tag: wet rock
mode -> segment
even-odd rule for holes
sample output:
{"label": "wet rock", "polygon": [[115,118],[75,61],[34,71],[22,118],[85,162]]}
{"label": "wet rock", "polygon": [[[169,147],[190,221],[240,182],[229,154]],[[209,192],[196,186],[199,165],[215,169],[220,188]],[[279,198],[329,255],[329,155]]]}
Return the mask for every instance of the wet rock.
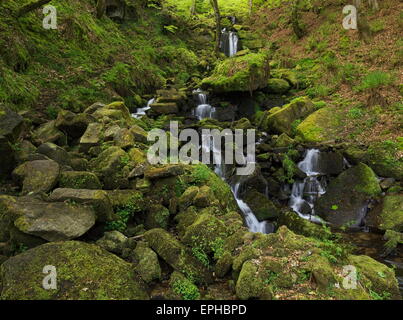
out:
{"label": "wet rock", "polygon": [[325,230],[322,226],[314,223],[302,218],[295,212],[288,211],[283,213],[279,216],[278,223],[281,227],[283,225],[287,226],[287,228],[296,233],[308,237],[314,237],[322,239],[326,239],[330,237],[331,234]]}
{"label": "wet rock", "polygon": [[381,190],[379,186],[378,180],[373,171],[367,166],[362,163],[345,171],[329,184],[326,194],[319,198],[315,207],[317,214],[335,226],[340,227],[358,226],[366,213],[364,211],[370,199],[380,194]]}
{"label": "wet rock", "polygon": [[337,175],[343,172],[344,168],[344,159],[343,155],[339,152],[321,152],[319,157],[319,161],[318,165],[319,171],[320,172],[327,175]]}
{"label": "wet rock", "polygon": [[273,292],[269,285],[265,284],[265,282],[258,278],[256,275],[258,272],[258,265],[252,261],[246,261],[243,266],[236,284],[236,294],[239,299],[244,300],[253,299],[272,300],[273,296]]}
{"label": "wet rock", "polygon": [[114,136],[114,141],[115,145],[123,149],[127,149],[133,147],[135,144],[135,142],[133,134],[127,129],[119,129]]}
{"label": "wet rock", "polygon": [[36,152],[44,155],[48,158],[55,161],[60,165],[69,165],[70,163],[70,155],[64,149],[53,143],[48,142],[41,145],[37,148]]}
{"label": "wet rock", "polygon": [[251,190],[245,194],[243,200],[246,202],[253,212],[258,220],[261,221],[278,218],[280,211],[265,195],[260,193],[255,190]]}
{"label": "wet rock", "polygon": [[179,111],[178,107],[176,103],[154,103],[150,105],[152,111],[159,115],[170,114],[175,114],[179,112]]}
{"label": "wet rock", "polygon": [[369,213],[367,220],[367,225],[382,230],[391,230],[399,232],[403,232],[403,194],[394,194],[392,195],[388,195],[383,198],[381,203],[372,210]]}
{"label": "wet rock", "polygon": [[59,202],[71,201],[76,203],[88,205],[94,208],[97,218],[100,222],[112,221],[115,219],[115,215],[112,206],[111,202],[106,191],[99,190],[75,189],[59,188],[52,192],[49,198],[50,201]]}
{"label": "wet rock", "polygon": [[184,193],[180,196],[179,200],[179,204],[180,210],[184,210],[186,209],[193,204],[193,201],[199,191],[199,188],[196,186],[192,186],[188,188],[187,188]]}
{"label": "wet rock", "polygon": [[60,171],[60,167],[58,163],[52,160],[38,160],[34,161],[26,162],[15,169],[12,174],[14,180],[22,186],[22,193],[25,194],[32,192],[36,193],[43,192],[45,193],[50,191],[56,186],[59,176]]}
{"label": "wet rock", "polygon": [[[95,245],[74,241],[45,244],[27,251],[6,261],[1,266],[1,278],[2,284],[1,293],[2,299],[31,300],[44,299],[42,300],[95,300],[99,299],[114,300],[144,300],[149,298],[142,280],[136,276],[131,264]],[[55,266],[57,273],[57,290],[45,290],[42,285],[44,276],[43,271],[45,265]]]}
{"label": "wet rock", "polygon": [[380,187],[381,185],[382,190],[386,190],[393,186],[395,182],[395,179],[393,178],[385,178],[387,179],[383,179],[380,183]]}
{"label": "wet rock", "polygon": [[148,139],[147,140],[148,135],[147,131],[146,131],[142,128],[136,125],[134,125],[130,127],[130,131],[132,135],[133,135],[136,142],[147,143]]}
{"label": "wet rock", "polygon": [[210,283],[213,281],[211,273],[194,257],[188,253],[186,247],[182,244],[169,233],[162,229],[154,229],[145,233],[145,238],[153,250],[167,263],[174,269],[186,275],[198,283]]}
{"label": "wet rock", "polygon": [[98,190],[103,188],[98,178],[94,173],[83,171],[66,171],[61,173],[59,181],[59,187],[63,188],[82,189],[89,189]]}
{"label": "wet rock", "polygon": [[215,201],[214,194],[210,187],[206,186],[202,186],[193,200],[195,206],[199,208],[205,208],[211,206],[214,202]]}
{"label": "wet rock", "polygon": [[65,133],[70,137],[74,139],[80,138],[83,135],[87,128],[88,124],[95,121],[95,119],[86,113],[76,114],[67,110],[61,110],[58,114],[58,116],[55,122],[55,127]]}
{"label": "wet rock", "polygon": [[284,134],[281,134],[275,142],[275,145],[273,145],[277,148],[289,147],[295,144],[295,140],[289,137],[287,134],[283,133]]}

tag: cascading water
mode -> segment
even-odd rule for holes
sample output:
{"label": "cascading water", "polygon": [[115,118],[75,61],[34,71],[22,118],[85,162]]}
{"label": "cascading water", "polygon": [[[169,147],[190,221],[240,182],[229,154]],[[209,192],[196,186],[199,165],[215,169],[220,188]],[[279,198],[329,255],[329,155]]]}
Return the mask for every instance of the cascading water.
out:
{"label": "cascading water", "polygon": [[146,115],[146,110],[147,112],[150,108],[151,110],[151,105],[155,102],[155,98],[153,98],[149,100],[146,106],[142,108],[138,108],[135,114],[134,112],[132,115],[133,118],[137,118],[137,119],[142,117],[142,116]]}
{"label": "cascading water", "polygon": [[[244,176],[234,176],[231,180],[231,182],[227,182],[226,167],[222,154],[222,151],[215,146],[214,141],[210,141],[207,145],[202,144],[202,151],[209,153],[211,152],[213,157],[215,167],[214,170],[215,172],[221,179],[229,184],[236,201],[245,218],[245,221],[247,226],[251,232],[259,233],[266,233],[270,230],[266,221],[260,222],[256,217],[250,207],[241,198],[241,190],[244,180]],[[200,104],[205,106],[206,98],[202,93],[198,92],[199,96],[199,102],[204,102],[204,104]],[[244,162],[246,166],[249,163],[254,160],[244,156]],[[200,105],[196,109],[196,116],[197,114],[197,109]]]}
{"label": "cascading water", "polygon": [[197,120],[202,120],[208,118],[212,118],[214,117],[215,109],[214,107],[207,103],[207,94],[206,94],[199,89],[197,90],[193,92],[196,96],[198,103],[197,107],[193,110],[194,115],[199,119]]}
{"label": "cascading water", "polygon": [[303,218],[309,220],[317,222],[324,222],[320,217],[315,216],[314,204],[317,199],[326,192],[324,182],[320,180],[321,174],[319,168],[319,161],[320,151],[316,149],[308,150],[304,159],[297,166],[308,176],[302,181],[296,181],[293,185],[289,206]]}
{"label": "cascading water", "polygon": [[228,31],[224,28],[221,33],[220,49],[226,56],[231,57],[235,55],[238,51],[238,45],[239,39],[237,33],[232,31]]}

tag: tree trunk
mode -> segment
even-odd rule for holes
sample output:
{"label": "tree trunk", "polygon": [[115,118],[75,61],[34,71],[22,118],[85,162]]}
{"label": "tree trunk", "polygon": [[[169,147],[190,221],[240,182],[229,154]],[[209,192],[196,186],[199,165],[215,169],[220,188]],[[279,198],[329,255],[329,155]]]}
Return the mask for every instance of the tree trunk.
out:
{"label": "tree trunk", "polygon": [[221,17],[219,8],[217,0],[210,0],[210,2],[214,10],[216,23],[216,36],[215,49],[215,53],[218,55],[220,47],[221,29]]}
{"label": "tree trunk", "polygon": [[299,12],[300,0],[294,0],[292,5],[291,22],[293,30],[298,39],[301,39],[305,34],[304,30],[303,29],[300,24],[300,16]]}
{"label": "tree trunk", "polygon": [[50,0],[37,0],[39,1],[32,2],[24,6],[17,12],[16,16],[19,17],[20,17],[32,11],[37,9],[50,2],[52,1]]}

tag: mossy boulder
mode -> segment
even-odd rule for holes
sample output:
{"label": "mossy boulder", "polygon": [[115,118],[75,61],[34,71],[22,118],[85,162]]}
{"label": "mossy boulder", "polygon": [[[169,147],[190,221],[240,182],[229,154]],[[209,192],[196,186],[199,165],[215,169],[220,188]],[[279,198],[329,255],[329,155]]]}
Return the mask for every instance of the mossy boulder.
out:
{"label": "mossy boulder", "polygon": [[[1,265],[0,274],[2,284],[1,299],[8,300],[145,300],[149,298],[144,284],[136,274],[131,264],[95,245],[74,241],[45,244],[27,251],[9,259]],[[55,266],[57,274],[57,290],[45,290],[42,285],[45,275],[43,271],[45,266]]]}
{"label": "mossy boulder", "polygon": [[169,224],[170,213],[168,209],[165,207],[159,204],[154,204],[156,205],[151,205],[148,210],[145,225],[147,229],[151,229],[158,228],[167,229]]}
{"label": "mossy boulder", "polygon": [[69,201],[75,203],[84,204],[90,206],[95,210],[97,217],[98,221],[102,222],[111,221],[115,219],[115,215],[112,206],[111,202],[106,191],[102,190],[79,189],[65,188],[58,188],[53,191],[49,198],[50,201],[57,202],[64,202]]}
{"label": "mossy boulder", "polygon": [[268,93],[277,94],[283,94],[289,91],[290,89],[290,84],[285,80],[272,78],[268,80],[268,84],[266,90]]}
{"label": "mossy boulder", "polygon": [[124,246],[128,238],[123,234],[117,231],[112,231],[108,232],[105,232],[103,237],[98,240],[97,240],[96,244],[101,247],[110,252],[117,254],[121,254]]}
{"label": "mossy boulder", "polygon": [[70,163],[70,156],[66,150],[53,143],[48,142],[48,143],[41,144],[37,149],[36,151],[38,154],[42,154],[46,156],[48,158],[55,161],[60,165],[69,165]]}
{"label": "mossy boulder", "polygon": [[203,252],[207,255],[211,253],[215,254],[217,260],[223,252],[224,240],[228,236],[228,232],[224,223],[219,219],[207,213],[204,213],[197,217],[195,221],[191,225],[187,227],[185,232],[182,238],[182,242],[190,246],[190,247],[197,248]]}
{"label": "mossy boulder", "polygon": [[176,238],[166,231],[162,229],[154,229],[145,233],[145,238],[153,250],[167,263],[174,269],[184,274],[189,279],[198,283],[212,283],[212,275],[195,257],[188,253],[187,248],[176,239]]}
{"label": "mossy boulder", "polygon": [[86,130],[80,139],[79,144],[80,151],[86,153],[88,152],[90,148],[101,145],[103,134],[103,125],[99,123],[90,123],[87,128]]}
{"label": "mossy boulder", "polygon": [[8,108],[1,104],[0,105],[0,136],[4,136],[6,138],[11,142],[15,142],[21,133],[23,126],[23,118],[17,113]]}
{"label": "mossy boulder", "polygon": [[125,128],[121,128],[115,133],[114,138],[114,144],[119,147],[123,149],[127,149],[133,147],[135,144],[134,136],[133,135],[130,131],[130,130]]}
{"label": "mossy boulder", "polygon": [[59,185],[61,188],[84,189],[91,189],[95,190],[102,189],[102,186],[98,178],[94,173],[83,171],[65,171],[60,174]]}
{"label": "mossy boulder", "polygon": [[152,180],[154,179],[158,179],[177,176],[183,174],[184,172],[183,167],[180,165],[163,165],[165,166],[157,167],[152,167],[148,168],[145,172],[145,177]]}
{"label": "mossy boulder", "polygon": [[329,184],[325,195],[318,199],[315,207],[317,214],[335,226],[340,227],[358,226],[361,222],[365,215],[364,211],[370,199],[380,195],[381,191],[378,180],[372,169],[361,163],[356,166],[352,167],[341,174]]}
{"label": "mossy boulder", "polygon": [[393,269],[367,256],[355,256],[351,255],[349,258],[351,265],[355,266],[362,277],[360,280],[361,283],[364,283],[365,287],[376,293],[383,299],[396,299],[400,300],[401,296],[398,287],[398,283]]}
{"label": "mossy boulder", "polygon": [[133,252],[133,257],[136,265],[135,269],[137,272],[146,283],[149,283],[155,280],[161,279],[161,268],[159,263],[157,254],[151,249],[146,245],[140,241]]}
{"label": "mossy boulder", "polygon": [[259,268],[256,262],[250,260],[244,263],[236,284],[236,294],[238,298],[242,300],[255,299],[268,300],[272,300],[273,296],[273,292],[271,287],[265,283],[263,278],[259,277],[258,268]]}
{"label": "mossy boulder", "polygon": [[214,194],[212,190],[209,186],[204,186],[200,187],[197,194],[193,200],[194,205],[199,208],[205,208],[211,206],[215,201]]}
{"label": "mossy boulder", "polygon": [[152,111],[159,115],[175,114],[179,112],[179,109],[177,104],[172,102],[168,102],[162,103],[163,102],[157,103],[157,102],[150,105]]}
{"label": "mossy boulder", "polygon": [[280,214],[280,210],[275,206],[273,202],[264,195],[255,190],[250,190],[252,191],[247,192],[243,199],[249,206],[255,215],[258,220],[261,221],[277,218]]}
{"label": "mossy boulder", "polygon": [[286,133],[282,133],[275,142],[274,146],[277,148],[283,148],[292,146],[296,143],[294,139],[290,138]]}
{"label": "mossy boulder", "polygon": [[32,139],[35,144],[38,145],[45,143],[50,142],[60,145],[65,145],[67,142],[67,138],[64,133],[57,129],[55,125],[55,121],[54,120],[45,123],[39,126],[38,128],[33,131],[32,135]]}
{"label": "mossy boulder", "polygon": [[39,160],[33,161],[26,162],[15,169],[12,174],[15,181],[22,185],[22,194],[45,192],[45,193],[51,191],[56,185],[58,181],[60,172],[60,167],[58,163],[52,160]]}
{"label": "mossy boulder", "polygon": [[101,179],[104,184],[104,189],[110,190],[122,188],[122,189],[127,188],[128,184],[128,176],[131,170],[130,165],[130,157],[125,151],[118,147],[110,147],[104,151],[96,158],[91,160],[89,165],[92,169]]}
{"label": "mossy boulder", "polygon": [[209,89],[216,93],[235,92],[249,92],[264,88],[267,86],[268,73],[268,61],[266,55],[263,53],[249,53],[249,54],[224,60],[218,63],[210,77],[203,79],[201,86],[204,89]]}
{"label": "mossy boulder", "polygon": [[310,115],[301,123],[300,123],[296,129],[296,135],[299,140],[303,142],[316,143],[326,142],[328,141],[335,140],[340,124],[339,120],[335,116],[334,110],[330,107],[327,107],[320,109]]}
{"label": "mossy boulder", "polygon": [[280,216],[278,220],[278,224],[287,226],[287,228],[296,233],[308,237],[314,237],[322,239],[326,239],[330,237],[331,233],[326,229],[322,226],[314,223],[302,218],[295,212],[287,211],[288,212],[283,212]]}
{"label": "mossy boulder", "polygon": [[59,241],[76,239],[86,233],[95,223],[96,218],[94,210],[89,207],[64,203],[49,203],[29,197],[13,198],[1,198],[0,203],[3,213],[1,217],[1,226],[6,227],[6,231],[10,232],[10,224],[12,224],[21,232],[50,241]]}
{"label": "mossy boulder", "polygon": [[310,114],[315,111],[315,106],[309,98],[305,97],[301,97],[293,100],[288,104],[284,106],[278,111],[272,114],[268,115],[266,122],[267,131],[275,133],[286,133],[291,136],[292,132],[292,125],[294,121],[305,118]]}
{"label": "mossy boulder", "polygon": [[368,219],[368,226],[375,227],[381,230],[391,230],[399,232],[403,232],[403,194],[390,194],[392,195],[387,195],[383,198],[381,203],[372,210],[370,211]]}
{"label": "mossy boulder", "polygon": [[187,188],[184,193],[180,196],[179,201],[179,206],[180,210],[185,210],[193,204],[193,201],[199,191],[199,188],[196,186],[192,186],[188,188]]}

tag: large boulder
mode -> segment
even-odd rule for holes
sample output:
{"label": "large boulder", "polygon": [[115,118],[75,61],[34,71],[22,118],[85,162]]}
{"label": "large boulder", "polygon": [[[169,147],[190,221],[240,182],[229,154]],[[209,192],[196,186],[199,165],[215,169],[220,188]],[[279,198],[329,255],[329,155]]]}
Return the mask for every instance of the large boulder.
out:
{"label": "large boulder", "polygon": [[99,146],[102,140],[103,125],[99,123],[90,123],[81,138],[79,144],[80,142],[80,151],[83,152],[88,152],[91,147]]}
{"label": "large boulder", "polygon": [[166,231],[162,229],[153,229],[147,232],[146,232],[144,236],[152,249],[167,263],[174,269],[186,275],[190,279],[199,283],[212,283],[212,275],[195,257],[189,254],[185,246],[179,242],[176,238]]}
{"label": "large boulder", "polygon": [[320,109],[310,115],[301,123],[300,123],[296,129],[296,134],[297,138],[303,142],[314,143],[320,143],[334,140],[340,127],[340,122],[335,116],[333,108],[329,107],[324,108]]}
{"label": "large boulder", "polygon": [[403,194],[392,194],[384,197],[381,203],[372,210],[370,211],[369,216],[367,220],[367,225],[386,231],[387,230],[391,230],[399,232],[403,232]]}
{"label": "large boulder", "polygon": [[366,209],[370,199],[379,195],[381,191],[377,177],[369,167],[361,163],[360,164],[345,171],[341,174],[329,184],[326,194],[319,198],[315,207],[317,214],[335,226],[340,227],[356,226],[360,224],[366,213]]}
{"label": "large boulder", "polygon": [[276,133],[285,133],[291,136],[292,132],[292,125],[294,121],[305,118],[310,114],[315,111],[315,106],[309,98],[305,97],[301,97],[295,99],[288,104],[284,106],[278,111],[272,114],[269,114],[266,121],[266,129],[271,132]]}
{"label": "large boulder", "polygon": [[[0,274],[2,286],[1,291],[1,298],[7,300],[145,300],[149,298],[143,283],[135,273],[131,264],[95,245],[74,241],[45,244],[27,251],[8,260],[1,265]],[[46,290],[43,286],[44,278],[48,273],[43,274],[45,265],[55,269],[57,289]]]}
{"label": "large boulder", "polygon": [[106,191],[100,190],[78,189],[58,188],[50,195],[49,199],[50,201],[59,202],[71,201],[76,203],[89,205],[95,210],[98,220],[102,222],[111,221],[115,219],[113,208],[110,200]]}
{"label": "large boulder", "polygon": [[203,79],[201,86],[204,89],[209,89],[216,93],[237,92],[250,92],[264,88],[268,85],[267,80],[268,82],[269,71],[268,60],[265,54],[261,53],[249,53],[249,54],[224,60],[218,63],[210,77]]}
{"label": "large boulder", "polygon": [[136,265],[135,269],[137,272],[146,283],[149,283],[155,280],[161,279],[161,269],[158,258],[157,254],[151,249],[142,242],[139,242],[133,252],[133,257]]}
{"label": "large boulder", "polygon": [[151,205],[148,210],[146,219],[145,223],[145,227],[148,229],[160,228],[164,229],[168,229],[169,219],[170,213],[168,209],[161,205],[157,204],[153,205]]}
{"label": "large boulder", "polygon": [[96,217],[92,208],[84,206],[64,203],[52,203],[44,202],[40,200],[28,197],[20,198],[3,198],[0,200],[1,206],[4,211],[1,220],[5,223],[13,223],[17,229],[24,233],[42,238],[48,241],[60,241],[76,239],[86,233],[95,223]]}
{"label": "large boulder", "polygon": [[50,191],[56,186],[59,176],[60,171],[60,167],[58,163],[52,160],[39,160],[35,161],[26,162],[18,167],[13,171],[13,177],[16,181],[22,185],[22,194],[45,192],[45,193]]}
{"label": "large boulder", "polygon": [[180,165],[163,165],[165,166],[157,167],[152,167],[148,168],[145,172],[145,177],[152,180],[176,176],[183,174],[184,171],[182,166]]}
{"label": "large boulder", "polygon": [[39,146],[36,151],[37,153],[45,155],[48,158],[55,161],[60,165],[69,165],[70,163],[70,156],[67,151],[55,144],[50,142],[48,142]]}
{"label": "large boulder", "polygon": [[268,85],[266,89],[268,93],[277,94],[283,94],[290,90],[290,85],[286,80],[280,79],[272,78],[268,80]]}

